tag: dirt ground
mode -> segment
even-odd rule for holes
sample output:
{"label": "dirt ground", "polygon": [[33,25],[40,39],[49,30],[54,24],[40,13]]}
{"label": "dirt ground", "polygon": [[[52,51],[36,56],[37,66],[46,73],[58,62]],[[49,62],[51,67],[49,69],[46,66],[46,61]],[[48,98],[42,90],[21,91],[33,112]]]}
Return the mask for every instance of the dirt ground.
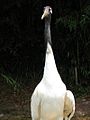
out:
{"label": "dirt ground", "polygon": [[90,120],[90,96],[84,96],[86,97],[77,98],[76,101],[76,111],[74,117],[74,119],[72,120]]}
{"label": "dirt ground", "polygon": [[[18,93],[14,93],[11,89],[8,89],[8,85],[6,89],[6,86],[0,85],[0,120],[31,120],[30,113],[30,99],[33,89],[34,88],[30,87],[28,88],[27,86],[26,90],[22,90]],[[76,111],[74,117],[73,116],[72,120],[90,120],[90,96],[88,95],[89,96],[79,97],[81,98],[76,98]]]}

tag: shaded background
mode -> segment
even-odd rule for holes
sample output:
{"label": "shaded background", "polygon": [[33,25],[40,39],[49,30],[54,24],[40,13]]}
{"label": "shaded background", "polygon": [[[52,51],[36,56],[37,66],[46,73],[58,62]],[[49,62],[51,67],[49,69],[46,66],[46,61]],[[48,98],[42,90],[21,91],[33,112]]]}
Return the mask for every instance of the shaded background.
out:
{"label": "shaded background", "polygon": [[58,1],[52,0],[2,0],[4,1],[0,1],[0,69],[1,77],[3,77],[6,83],[7,83],[15,88],[22,85],[26,85],[30,84],[34,82],[38,83],[41,79],[42,77],[45,59],[45,50],[46,48],[44,40],[44,21],[41,21],[41,16],[43,12],[43,7],[47,5],[51,6],[53,10],[51,27],[52,41],[52,45],[56,62],[57,67],[62,78],[65,83],[68,87],[72,87],[74,85],[79,85],[83,87],[87,87],[90,83],[90,29],[90,4],[89,0],[56,0]]}

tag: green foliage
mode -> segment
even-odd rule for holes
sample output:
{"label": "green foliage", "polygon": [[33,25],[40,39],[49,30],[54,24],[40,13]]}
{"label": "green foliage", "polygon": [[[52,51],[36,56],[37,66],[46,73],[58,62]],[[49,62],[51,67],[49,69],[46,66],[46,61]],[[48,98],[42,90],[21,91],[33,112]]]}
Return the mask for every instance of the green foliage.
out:
{"label": "green foliage", "polygon": [[75,31],[80,23],[81,28],[84,29],[81,27],[85,27],[83,26],[90,23],[90,5],[86,6],[85,8],[81,10],[81,12],[80,16],[78,11],[72,11],[74,12],[71,11],[68,15],[62,16],[59,17],[56,21],[56,25],[59,24],[63,24],[66,29],[67,27],[70,31],[70,32],[74,30]]}
{"label": "green foliage", "polygon": [[87,69],[87,67],[80,67],[80,72],[82,77],[83,75],[83,78],[89,79],[90,75],[90,70]]}
{"label": "green foliage", "polygon": [[4,78],[4,79],[8,85],[9,85],[13,88],[14,92],[18,91],[20,88],[20,84],[15,81],[17,80],[14,80],[11,76],[3,74],[0,75]]}
{"label": "green foliage", "polygon": [[68,15],[70,16],[61,17],[56,20],[56,24],[63,24],[66,29],[67,27],[70,31],[71,33],[74,29],[75,31],[77,27],[77,21],[75,17]]}
{"label": "green foliage", "polygon": [[74,86],[72,89],[74,93],[75,97],[80,97],[90,95],[90,91],[89,93],[90,90],[90,87],[88,86],[84,86],[86,87],[79,85],[78,86]]}
{"label": "green foliage", "polygon": [[83,27],[88,24],[90,24],[90,5],[86,6],[82,11],[82,12],[80,20],[80,25],[83,30],[82,26]]}

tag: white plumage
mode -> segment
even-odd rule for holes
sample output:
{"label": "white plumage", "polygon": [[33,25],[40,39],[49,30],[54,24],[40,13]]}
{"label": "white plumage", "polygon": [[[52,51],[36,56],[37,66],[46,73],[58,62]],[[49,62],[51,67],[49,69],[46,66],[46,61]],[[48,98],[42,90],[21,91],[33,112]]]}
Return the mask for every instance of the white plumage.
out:
{"label": "white plumage", "polygon": [[65,97],[64,110],[64,116],[65,120],[71,120],[71,119],[73,116],[75,112],[75,99],[73,93],[69,90],[67,90],[66,93]]}
{"label": "white plumage", "polygon": [[35,89],[33,94],[31,98],[31,112],[32,120],[63,120],[63,116],[64,102],[65,95],[66,91],[66,87],[64,83],[63,83],[59,74],[57,70],[57,68],[55,62],[53,53],[50,43],[51,39],[50,32],[50,20],[49,18],[51,14],[52,9],[49,6],[45,8],[44,13],[42,17],[42,20],[44,16],[46,18],[45,21],[45,36],[47,43],[46,56],[45,61],[44,72],[43,77],[41,81],[37,86]]}
{"label": "white plumage", "polygon": [[56,66],[52,49],[51,44],[51,38],[50,27],[51,15],[52,11],[51,7],[47,6],[44,8],[44,12],[41,18],[41,19],[45,18],[45,39],[47,43],[46,54],[45,62],[44,71],[43,77],[39,84],[37,85],[32,95],[31,100],[31,112],[32,120],[63,120],[64,116],[64,112],[65,104],[64,106],[66,91],[66,87],[61,78],[59,74]]}

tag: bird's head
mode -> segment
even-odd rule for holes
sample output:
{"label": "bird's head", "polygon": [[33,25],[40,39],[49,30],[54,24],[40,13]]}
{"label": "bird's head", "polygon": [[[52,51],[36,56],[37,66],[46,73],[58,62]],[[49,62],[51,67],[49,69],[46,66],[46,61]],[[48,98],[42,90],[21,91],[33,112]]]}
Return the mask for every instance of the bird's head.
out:
{"label": "bird's head", "polygon": [[52,8],[50,6],[46,6],[45,8],[44,6],[44,11],[42,16],[41,19],[43,19],[47,17],[47,18],[51,16],[52,12]]}

